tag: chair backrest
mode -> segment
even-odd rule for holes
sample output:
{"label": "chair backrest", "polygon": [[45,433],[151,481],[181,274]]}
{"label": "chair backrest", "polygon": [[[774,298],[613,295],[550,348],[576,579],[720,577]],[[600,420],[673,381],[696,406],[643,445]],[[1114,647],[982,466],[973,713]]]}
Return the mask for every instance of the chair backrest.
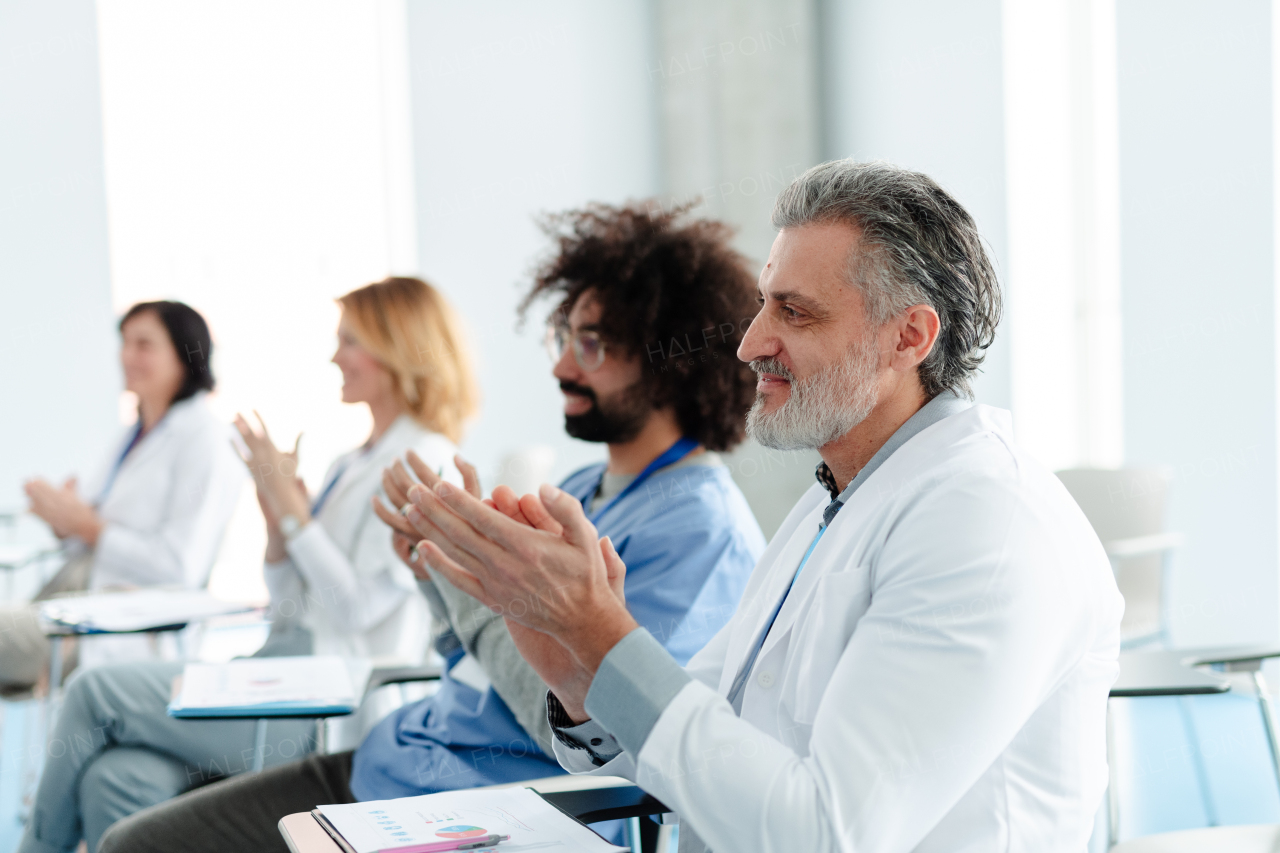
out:
{"label": "chair backrest", "polygon": [[[1080,469],[1061,470],[1056,474],[1080,507],[1105,546],[1118,541],[1164,533],[1168,498],[1172,477],[1168,468]],[[1118,587],[1124,597],[1126,606],[1121,628],[1123,640],[1130,645],[1149,640],[1165,638],[1164,573],[1166,552],[1112,559]]]}
{"label": "chair backrest", "polygon": [[550,482],[550,475],[556,459],[555,449],[547,445],[530,445],[517,448],[502,455],[496,482],[507,485],[519,495],[532,493],[537,494],[538,489],[543,483]]}
{"label": "chair backrest", "polygon": [[1167,502],[1172,475],[1167,468],[1093,469],[1079,468],[1060,471],[1056,474],[1080,507],[1103,542],[1165,532]]}

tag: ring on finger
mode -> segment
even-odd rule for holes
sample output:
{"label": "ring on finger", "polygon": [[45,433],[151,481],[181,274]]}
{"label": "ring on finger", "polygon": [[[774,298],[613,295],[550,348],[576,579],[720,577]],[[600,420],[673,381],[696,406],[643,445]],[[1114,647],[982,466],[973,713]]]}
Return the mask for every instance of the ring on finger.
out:
{"label": "ring on finger", "polygon": [[399,508],[399,514],[406,517],[408,512],[413,505],[411,502],[407,502]]}

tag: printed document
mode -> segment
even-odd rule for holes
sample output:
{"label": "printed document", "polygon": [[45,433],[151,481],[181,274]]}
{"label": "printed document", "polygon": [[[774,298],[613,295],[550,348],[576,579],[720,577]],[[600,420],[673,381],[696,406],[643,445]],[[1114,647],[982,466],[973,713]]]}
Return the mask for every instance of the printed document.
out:
{"label": "printed document", "polygon": [[202,590],[151,588],[53,598],[40,603],[40,613],[45,619],[73,628],[82,633],[130,632],[165,626],[184,624],[215,616],[243,612],[253,609],[249,606],[223,601]]}
{"label": "printed document", "polygon": [[357,853],[370,853],[414,845],[496,835],[511,837],[491,848],[496,853],[528,853],[533,850],[554,853],[612,853],[626,850],[610,844],[584,825],[551,805],[530,789],[518,787],[492,790],[478,789],[445,792],[415,797],[340,805],[320,805],[317,810]]}
{"label": "printed document", "polygon": [[358,706],[371,670],[370,661],[332,656],[239,658],[226,663],[189,663],[185,666],[180,687],[169,707],[169,715],[177,717],[227,716],[321,715],[350,713]]}

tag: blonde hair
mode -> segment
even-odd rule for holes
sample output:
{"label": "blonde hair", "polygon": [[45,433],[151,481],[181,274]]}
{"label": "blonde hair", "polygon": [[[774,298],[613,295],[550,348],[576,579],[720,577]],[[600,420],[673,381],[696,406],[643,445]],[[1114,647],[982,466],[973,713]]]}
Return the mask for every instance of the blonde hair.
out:
{"label": "blonde hair", "polygon": [[444,297],[430,285],[417,278],[393,277],[354,290],[337,299],[359,343],[391,373],[397,398],[414,419],[427,428],[445,436],[456,443],[461,439],[464,423],[478,411],[478,394],[460,320]]}

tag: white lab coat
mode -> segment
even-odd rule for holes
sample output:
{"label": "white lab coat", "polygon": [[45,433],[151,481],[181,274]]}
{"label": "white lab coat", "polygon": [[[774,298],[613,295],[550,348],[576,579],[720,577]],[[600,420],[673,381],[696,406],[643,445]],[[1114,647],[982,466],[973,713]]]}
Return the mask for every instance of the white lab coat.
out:
{"label": "white lab coat", "polygon": [[433,471],[443,469],[446,481],[462,483],[452,460],[457,448],[445,437],[429,431],[405,414],[393,423],[370,451],[354,450],[333,461],[320,488],[329,482],[336,470],[343,472],[314,520],[287,544],[288,559],[264,567],[273,618],[296,619],[312,633],[313,653],[371,657],[385,663],[418,663],[422,658],[429,641],[430,615],[411,571],[399,560],[392,547],[392,532],[373,512],[371,498],[382,493],[382,471],[412,448]]}
{"label": "white lab coat", "polygon": [[204,587],[248,474],[232,445],[232,429],[209,409],[204,391],[172,405],[164,417],[144,436],[123,461],[105,497],[101,495],[113,468],[137,427],[126,427],[99,473],[88,483],[83,497],[90,502],[102,501],[96,508],[105,525],[94,549],[89,588],[168,585],[195,588]]}
{"label": "white lab coat", "polygon": [[[1106,784],[1105,699],[1118,670],[1119,623],[1123,605],[1102,547],[1085,518],[1056,478],[1013,444],[1008,412],[978,405],[933,424],[906,442],[855,492],[822,538],[781,611],[744,692],[741,720],[723,697],[815,534],[829,495],[817,484],[801,498],[762,556],[734,618],[687,667],[693,678],[666,707],[636,759],[625,752],[594,773],[627,775],[680,814],[682,822],[719,853],[758,851],[1050,853],[1083,850]],[[584,753],[555,744],[564,765],[581,771]]]}

